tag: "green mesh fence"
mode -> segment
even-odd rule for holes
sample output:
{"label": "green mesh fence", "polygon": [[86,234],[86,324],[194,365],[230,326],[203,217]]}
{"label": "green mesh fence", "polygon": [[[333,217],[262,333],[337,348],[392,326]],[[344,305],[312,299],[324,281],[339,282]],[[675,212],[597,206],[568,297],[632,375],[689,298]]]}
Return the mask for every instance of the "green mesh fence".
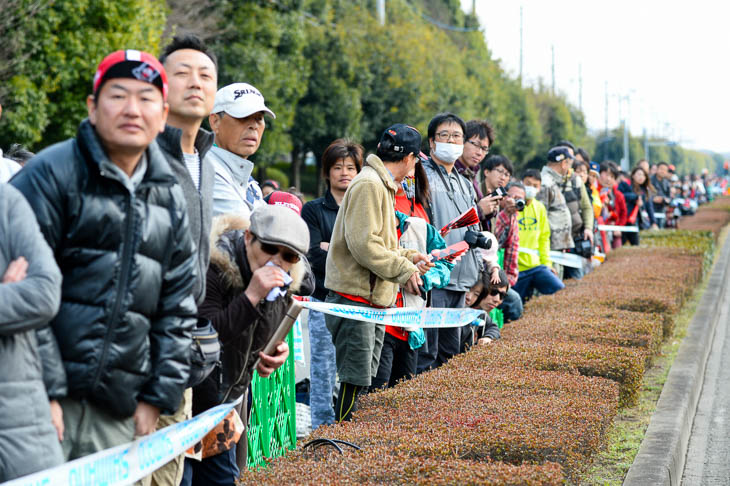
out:
{"label": "green mesh fence", "polygon": [[294,449],[296,444],[296,417],[293,331],[286,337],[291,352],[286,362],[268,378],[261,378],[255,371],[252,382],[252,407],[247,435],[248,445],[248,467],[253,468],[266,465],[271,459],[285,455],[288,449]]}

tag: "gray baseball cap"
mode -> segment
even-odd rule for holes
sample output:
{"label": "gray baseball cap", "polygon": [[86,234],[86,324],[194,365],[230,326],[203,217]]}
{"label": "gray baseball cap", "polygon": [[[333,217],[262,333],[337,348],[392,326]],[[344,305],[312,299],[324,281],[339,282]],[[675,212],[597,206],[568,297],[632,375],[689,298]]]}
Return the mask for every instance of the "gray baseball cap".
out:
{"label": "gray baseball cap", "polygon": [[284,246],[303,256],[309,251],[309,229],[304,220],[293,210],[282,205],[258,205],[251,215],[250,230],[259,240],[265,243]]}

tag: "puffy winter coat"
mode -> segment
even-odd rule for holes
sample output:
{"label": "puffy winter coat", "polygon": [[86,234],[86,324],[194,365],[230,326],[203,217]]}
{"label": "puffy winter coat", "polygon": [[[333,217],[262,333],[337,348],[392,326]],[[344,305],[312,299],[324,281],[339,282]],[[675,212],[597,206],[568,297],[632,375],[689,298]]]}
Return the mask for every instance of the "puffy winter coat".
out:
{"label": "puffy winter coat", "polygon": [[0,280],[4,275],[9,264],[22,256],[29,262],[26,278],[16,283],[0,283],[0,483],[61,464],[63,459],[56,432],[51,423],[49,403],[42,375],[44,363],[56,376],[61,365],[59,358],[53,363],[50,359],[59,356],[51,354],[47,363],[42,362],[35,333],[49,331],[48,323],[58,310],[61,291],[61,274],[39,229],[29,205],[20,193],[10,185],[0,183]]}
{"label": "puffy winter coat", "polygon": [[158,407],[165,413],[171,413],[178,408],[189,373],[191,330],[196,320],[196,308],[191,291],[196,274],[196,257],[188,226],[185,200],[175,177],[156,143],[152,142],[145,152],[147,168],[138,184],[134,187],[107,157],[92,125],[86,120],[80,124],[77,137],[54,145],[40,152],[12,181],[31,204],[41,229],[63,274],[61,308],[51,324],[61,352],[68,382],[68,395],[78,399],[87,398],[119,417],[131,417],[139,400]]}
{"label": "puffy winter coat", "polygon": [[328,189],[325,196],[308,202],[302,207],[301,216],[307,224],[310,232],[310,247],[307,255],[316,279],[316,289],[313,297],[324,302],[328,291],[324,284],[325,278],[326,261],[328,252],[319,247],[321,242],[330,242],[339,207],[331,193]]}
{"label": "puffy winter coat", "polygon": [[223,215],[213,219],[211,235],[211,256],[206,285],[206,298],[199,310],[200,316],[211,320],[218,333],[222,351],[220,367],[212,372],[203,383],[193,389],[193,411],[196,415],[225,401],[233,401],[243,394],[251,381],[255,360],[273,334],[284,316],[289,305],[291,292],[308,295],[314,290],[314,281],[308,268],[303,259],[293,266],[289,273],[293,280],[286,296],[282,296],[271,302],[263,300],[255,305],[251,303],[244,293],[253,275],[248,264],[244,234],[249,225],[248,219],[232,215]]}

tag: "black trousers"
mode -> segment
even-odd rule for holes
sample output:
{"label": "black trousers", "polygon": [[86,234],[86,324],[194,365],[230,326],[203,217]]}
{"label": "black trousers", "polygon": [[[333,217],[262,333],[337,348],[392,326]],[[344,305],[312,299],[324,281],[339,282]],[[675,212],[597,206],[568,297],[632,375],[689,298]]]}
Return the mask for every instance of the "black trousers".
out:
{"label": "black trousers", "polygon": [[[420,373],[427,370],[439,367],[461,351],[462,347],[462,327],[453,328],[426,329],[427,341],[422,348],[418,350],[418,357],[417,372]],[[442,289],[433,289],[432,294],[432,306],[436,308],[463,308],[465,304],[465,292]]]}
{"label": "black trousers", "polygon": [[625,232],[623,233],[622,234],[622,244],[625,245],[629,243],[633,246],[639,246],[639,233],[637,232]]}
{"label": "black trousers", "polygon": [[379,368],[376,377],[372,379],[371,389],[391,387],[401,380],[410,378],[415,375],[418,355],[417,351],[410,348],[407,340],[401,340],[391,335],[386,332],[380,358]]}

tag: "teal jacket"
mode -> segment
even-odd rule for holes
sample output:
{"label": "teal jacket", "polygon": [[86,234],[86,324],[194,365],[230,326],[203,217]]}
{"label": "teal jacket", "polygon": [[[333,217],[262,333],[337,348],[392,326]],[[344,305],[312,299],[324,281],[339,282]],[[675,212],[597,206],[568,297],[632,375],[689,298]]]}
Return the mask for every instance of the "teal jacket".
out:
{"label": "teal jacket", "polygon": [[[445,260],[437,260],[434,267],[430,269],[427,273],[421,276],[424,290],[428,292],[434,288],[442,288],[448,285],[451,272],[454,267],[453,263],[446,262]],[[427,234],[426,241],[428,253],[436,249],[443,249],[447,246],[445,241],[436,228],[432,224],[427,224]],[[399,223],[399,229],[401,233],[405,230],[409,216],[398,211],[394,211]]]}

